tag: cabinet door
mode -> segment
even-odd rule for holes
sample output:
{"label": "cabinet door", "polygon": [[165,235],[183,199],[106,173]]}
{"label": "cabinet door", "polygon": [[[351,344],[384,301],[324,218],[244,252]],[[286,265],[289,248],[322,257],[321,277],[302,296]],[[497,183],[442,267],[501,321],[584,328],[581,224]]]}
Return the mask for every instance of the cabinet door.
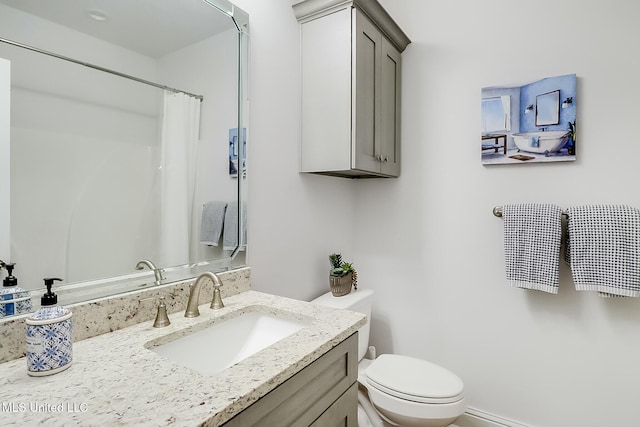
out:
{"label": "cabinet door", "polygon": [[380,136],[376,125],[381,119],[380,102],[381,83],[380,74],[380,63],[382,36],[380,32],[359,9],[354,8],[352,13],[354,33],[353,44],[352,69],[354,86],[352,119],[354,124],[352,131],[352,165],[354,169],[379,173],[380,169]]}
{"label": "cabinet door", "polygon": [[392,176],[400,176],[400,104],[401,82],[401,56],[399,52],[384,36],[382,39],[381,68],[381,101],[380,105],[381,111],[379,125],[380,145],[381,167],[381,173]]}
{"label": "cabinet door", "polygon": [[357,415],[358,397],[358,383],[356,382],[317,419],[314,422],[310,427],[357,427],[358,425]]}
{"label": "cabinet door", "polygon": [[[358,358],[358,333],[356,332],[312,363],[261,398],[223,425],[225,427],[307,427],[313,424],[318,427],[341,426],[356,427]],[[328,423],[315,421],[320,417]],[[336,424],[328,424],[329,420]],[[327,416],[321,416],[328,411]]]}

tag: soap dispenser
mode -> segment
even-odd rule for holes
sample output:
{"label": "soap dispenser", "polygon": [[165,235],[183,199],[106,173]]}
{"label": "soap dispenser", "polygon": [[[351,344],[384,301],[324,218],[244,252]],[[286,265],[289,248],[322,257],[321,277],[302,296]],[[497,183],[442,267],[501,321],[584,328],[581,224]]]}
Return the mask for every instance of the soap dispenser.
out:
{"label": "soap dispenser", "polygon": [[15,267],[15,263],[3,264],[8,272],[8,276],[3,281],[3,285],[0,291],[0,318],[8,316],[17,315],[31,312],[32,306],[30,292],[18,286],[18,279],[12,274]]}
{"label": "soap dispenser", "polygon": [[46,293],[41,297],[41,309],[26,319],[26,355],[28,374],[32,376],[42,376],[54,374],[67,369],[72,361],[72,313],[67,309],[57,305],[57,295],[50,290],[54,282],[63,280],[58,278],[45,278],[44,283],[47,289]]}

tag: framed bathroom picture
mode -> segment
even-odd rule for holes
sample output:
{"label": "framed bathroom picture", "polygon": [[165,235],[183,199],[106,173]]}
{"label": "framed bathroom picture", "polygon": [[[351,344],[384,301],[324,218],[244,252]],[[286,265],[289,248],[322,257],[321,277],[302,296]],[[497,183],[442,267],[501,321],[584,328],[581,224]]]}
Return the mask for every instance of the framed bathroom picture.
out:
{"label": "framed bathroom picture", "polygon": [[481,90],[481,164],[518,164],[544,162],[572,161],[576,159],[576,74],[544,78],[525,84],[502,85],[486,87]]}
{"label": "framed bathroom picture", "polygon": [[[240,156],[242,159],[242,164],[243,178],[246,174],[246,128],[243,128],[242,135],[242,144],[239,143],[238,128],[231,128],[229,131],[229,173],[230,177],[236,178],[238,175]],[[239,155],[239,150],[242,149],[242,156]]]}

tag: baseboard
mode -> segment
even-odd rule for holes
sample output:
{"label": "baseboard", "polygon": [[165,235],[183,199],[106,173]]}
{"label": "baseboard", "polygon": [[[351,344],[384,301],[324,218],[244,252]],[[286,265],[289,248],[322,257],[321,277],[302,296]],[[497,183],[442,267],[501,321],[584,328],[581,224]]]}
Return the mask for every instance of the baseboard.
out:
{"label": "baseboard", "polygon": [[523,424],[522,423],[507,419],[473,408],[467,408],[467,410],[461,417],[457,419],[455,423],[452,427],[534,427],[534,426]]}

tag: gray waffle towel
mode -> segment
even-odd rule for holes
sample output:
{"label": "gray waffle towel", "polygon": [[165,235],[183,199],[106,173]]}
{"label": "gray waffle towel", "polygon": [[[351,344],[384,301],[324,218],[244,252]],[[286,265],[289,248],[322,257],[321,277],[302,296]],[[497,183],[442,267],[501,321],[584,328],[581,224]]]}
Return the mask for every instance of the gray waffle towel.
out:
{"label": "gray waffle towel", "polygon": [[[223,250],[234,250],[238,245],[238,202],[229,202],[225,215],[224,221],[223,244]],[[243,203],[243,210],[242,214],[243,218],[243,243],[239,249],[244,251],[247,237],[246,231],[247,229],[247,214],[246,203]]]}
{"label": "gray waffle towel", "polygon": [[511,286],[557,294],[559,285],[559,261],[561,241],[561,229],[562,211],[559,206],[551,204],[513,204],[503,206],[504,247],[505,255],[506,277]]}
{"label": "gray waffle towel", "polygon": [[632,207],[620,205],[588,205],[568,208],[568,258],[571,268],[576,290],[597,291],[603,296],[608,297],[615,296],[640,297],[640,211]]}

